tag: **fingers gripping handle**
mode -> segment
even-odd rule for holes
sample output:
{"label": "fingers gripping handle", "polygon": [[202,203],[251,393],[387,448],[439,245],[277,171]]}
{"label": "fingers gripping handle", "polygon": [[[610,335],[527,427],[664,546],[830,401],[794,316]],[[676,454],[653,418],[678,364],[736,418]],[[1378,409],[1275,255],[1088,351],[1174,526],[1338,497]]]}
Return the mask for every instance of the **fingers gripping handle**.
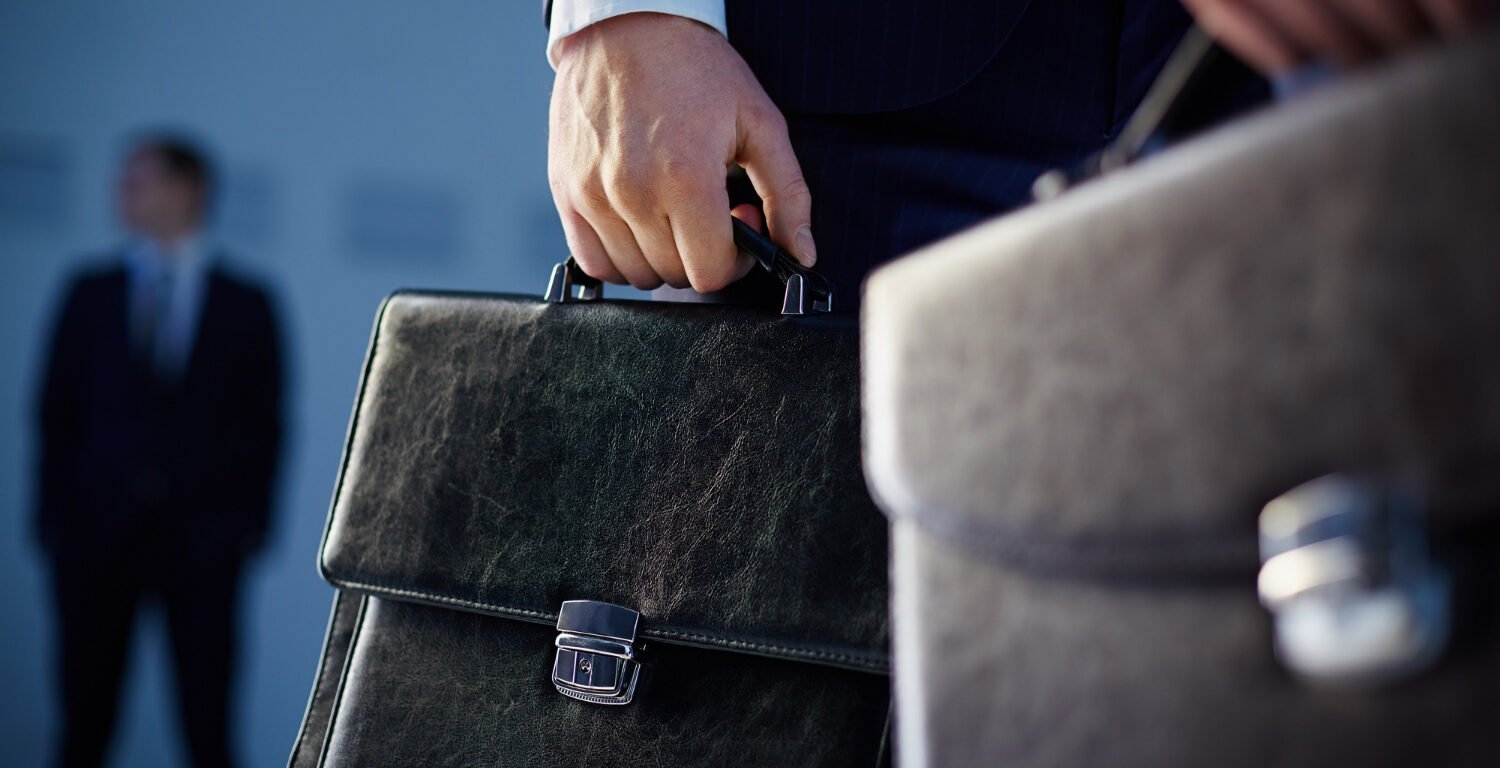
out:
{"label": "fingers gripping handle", "polygon": [[738,248],[754,257],[760,267],[776,276],[786,289],[783,304],[782,314],[798,315],[831,312],[833,308],[833,286],[828,280],[814,271],[801,265],[791,254],[738,218],[731,217],[734,229],[734,239]]}
{"label": "fingers gripping handle", "polygon": [[[732,218],[736,246],[753,257],[761,268],[777,277],[785,287],[782,314],[799,315],[831,312],[833,307],[833,286],[826,278],[803,266],[784,249],[737,218]],[[584,273],[570,255],[567,260],[554,265],[545,296],[546,301],[556,303],[597,300],[602,298],[602,282]]]}

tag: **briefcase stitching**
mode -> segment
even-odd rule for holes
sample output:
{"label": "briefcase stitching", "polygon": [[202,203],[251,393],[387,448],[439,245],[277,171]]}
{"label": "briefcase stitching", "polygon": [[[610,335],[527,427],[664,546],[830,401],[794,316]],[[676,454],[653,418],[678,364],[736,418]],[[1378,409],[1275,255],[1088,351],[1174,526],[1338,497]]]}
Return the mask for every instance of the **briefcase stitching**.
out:
{"label": "briefcase stitching", "polygon": [[[659,627],[649,628],[640,630],[643,637],[703,644],[722,649],[750,651],[768,655],[835,663],[862,671],[889,673],[889,661],[880,657],[750,641],[705,633],[696,633]],[[329,577],[330,581],[336,586],[360,591],[377,596],[392,596],[412,598],[437,604],[456,606],[490,614],[509,616],[548,624],[556,622],[556,614],[528,609],[515,608],[414,590]]]}

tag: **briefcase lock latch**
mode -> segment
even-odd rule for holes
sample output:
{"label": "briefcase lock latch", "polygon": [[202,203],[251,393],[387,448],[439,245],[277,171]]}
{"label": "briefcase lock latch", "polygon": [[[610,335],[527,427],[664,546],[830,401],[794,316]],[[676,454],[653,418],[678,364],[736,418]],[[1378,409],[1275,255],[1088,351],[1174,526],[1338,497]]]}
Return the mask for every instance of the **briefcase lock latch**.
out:
{"label": "briefcase lock latch", "polygon": [[1263,564],[1259,576],[1259,596],[1274,618],[1276,656],[1303,681],[1327,686],[1363,688],[1390,683],[1423,671],[1435,661],[1447,643],[1451,620],[1449,572],[1427,547],[1425,499],[1410,486],[1377,478],[1331,475],[1307,483],[1268,503],[1259,520]]}
{"label": "briefcase lock latch", "polygon": [[640,668],[635,640],[640,616],[638,612],[617,605],[587,600],[563,602],[558,619],[553,681],[558,691],[566,696],[595,704],[622,705],[632,702]]}

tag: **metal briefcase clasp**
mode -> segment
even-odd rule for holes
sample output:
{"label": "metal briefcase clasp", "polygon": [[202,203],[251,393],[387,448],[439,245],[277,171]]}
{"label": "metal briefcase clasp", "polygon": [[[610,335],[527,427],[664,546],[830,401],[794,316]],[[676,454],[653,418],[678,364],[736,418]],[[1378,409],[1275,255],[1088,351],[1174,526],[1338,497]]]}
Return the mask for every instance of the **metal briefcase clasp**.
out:
{"label": "metal briefcase clasp", "polygon": [[1261,600],[1273,614],[1277,657],[1303,680],[1324,685],[1359,688],[1389,683],[1424,670],[1439,656],[1449,638],[1451,585],[1448,571],[1429,549],[1426,538],[1425,499],[1409,486],[1376,478],[1332,474],[1304,484],[1268,503],[1259,519],[1263,564],[1258,583]]}
{"label": "metal briefcase clasp", "polygon": [[575,600],[562,603],[557,623],[558,635],[555,642],[557,650],[553,671],[553,681],[560,694],[596,704],[623,705],[632,701],[640,671],[635,641],[640,616],[638,612],[617,605],[587,600]]}

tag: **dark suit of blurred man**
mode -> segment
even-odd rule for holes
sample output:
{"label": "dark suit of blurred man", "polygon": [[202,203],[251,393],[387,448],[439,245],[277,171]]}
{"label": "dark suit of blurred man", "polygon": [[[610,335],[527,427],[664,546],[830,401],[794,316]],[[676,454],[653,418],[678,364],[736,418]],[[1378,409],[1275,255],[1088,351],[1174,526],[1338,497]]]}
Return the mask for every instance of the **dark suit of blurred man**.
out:
{"label": "dark suit of blurred man", "polygon": [[191,759],[196,766],[231,765],[230,712],[240,577],[246,560],[266,538],[280,432],[281,374],[275,320],[266,291],[225,271],[199,233],[212,182],[204,156],[186,142],[164,136],[139,143],[125,165],[119,191],[120,217],[135,237],[114,258],[74,279],[58,320],[40,399],[40,473],[37,533],[53,574],[63,718],[57,758],[60,765],[101,765],[108,752],[135,615],[142,603],[159,602],[165,616],[174,661],[176,692]]}

